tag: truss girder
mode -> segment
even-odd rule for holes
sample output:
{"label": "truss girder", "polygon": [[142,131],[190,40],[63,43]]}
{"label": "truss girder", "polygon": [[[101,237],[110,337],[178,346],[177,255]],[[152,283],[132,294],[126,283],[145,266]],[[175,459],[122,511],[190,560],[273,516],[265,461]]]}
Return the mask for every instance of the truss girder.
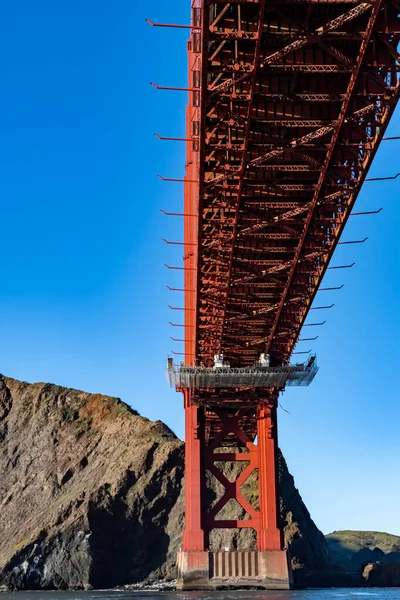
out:
{"label": "truss girder", "polygon": [[[243,0],[227,3],[204,0],[201,4],[202,19],[200,72],[201,88],[197,97],[199,124],[194,143],[198,151],[199,209],[197,219],[188,220],[187,229],[195,228],[198,245],[195,257],[197,283],[192,281],[197,298],[192,303],[194,331],[188,332],[195,343],[186,360],[210,366],[216,353],[222,352],[236,366],[249,366],[257,360],[260,352],[267,352],[276,363],[288,360],[317,290],[399,97],[399,62],[400,20],[396,6],[388,0],[366,2],[306,1],[266,3],[262,0]],[[188,137],[194,134],[191,124]]]}

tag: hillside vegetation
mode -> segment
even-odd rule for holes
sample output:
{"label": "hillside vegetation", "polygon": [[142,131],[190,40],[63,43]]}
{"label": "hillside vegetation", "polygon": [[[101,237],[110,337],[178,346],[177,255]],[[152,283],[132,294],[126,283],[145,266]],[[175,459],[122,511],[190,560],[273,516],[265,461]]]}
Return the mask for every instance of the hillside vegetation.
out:
{"label": "hillside vegetation", "polygon": [[365,531],[356,531],[347,530],[343,531],[336,531],[326,536],[328,545],[332,558],[341,566],[347,570],[357,570],[369,562],[400,562],[400,537],[383,532]]}

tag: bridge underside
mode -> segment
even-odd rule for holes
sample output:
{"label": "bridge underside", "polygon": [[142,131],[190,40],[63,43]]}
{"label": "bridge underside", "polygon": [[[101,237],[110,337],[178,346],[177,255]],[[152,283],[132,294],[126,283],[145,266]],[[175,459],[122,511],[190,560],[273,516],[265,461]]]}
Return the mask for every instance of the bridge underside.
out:
{"label": "bridge underside", "polygon": [[188,152],[185,201],[185,221],[186,311],[196,313],[187,317],[196,328],[186,330],[187,354],[210,367],[214,354],[223,351],[233,366],[251,366],[262,351],[270,354],[273,365],[289,357],[311,304],[399,96],[397,45],[399,38],[398,6],[388,1],[358,2],[353,0],[335,1],[242,0],[234,2],[195,2],[194,17],[203,28],[193,31],[189,54],[190,84],[195,90],[188,111]]}
{"label": "bridge underside", "polygon": [[[186,422],[186,525],[180,562],[180,587],[208,587],[222,581],[244,585],[254,578],[263,587],[290,587],[291,578],[279,521],[276,406],[281,386],[237,385],[223,386],[223,373],[211,374],[215,355],[223,354],[231,369],[252,369],[262,353],[269,356],[272,369],[287,365],[320,284],[399,97],[399,6],[395,0],[237,0],[227,1],[192,0],[192,34],[188,45],[190,94],[187,112],[187,158],[185,182],[184,286],[185,290],[185,367],[200,371],[185,371],[185,382],[204,374],[203,383],[188,387],[176,385],[184,394]],[[223,554],[209,552],[213,530],[222,528],[252,529],[258,544],[252,554],[231,547]],[[213,476],[223,491],[210,505],[206,492],[206,477]],[[253,497],[247,497],[243,489],[257,475]],[[228,503],[239,505],[239,516],[229,516]]]}

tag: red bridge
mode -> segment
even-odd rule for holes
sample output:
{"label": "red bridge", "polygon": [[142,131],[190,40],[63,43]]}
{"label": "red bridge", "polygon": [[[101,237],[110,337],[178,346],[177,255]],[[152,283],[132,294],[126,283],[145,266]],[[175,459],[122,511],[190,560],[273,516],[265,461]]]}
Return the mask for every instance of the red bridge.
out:
{"label": "red bridge", "polygon": [[[400,7],[395,0],[239,0],[223,1],[193,0],[188,50],[189,70],[189,104],[187,108],[187,160],[184,184],[184,328],[185,360],[177,367],[170,359],[168,372],[171,383],[183,392],[186,417],[186,527],[179,557],[179,584],[183,589],[210,587],[223,584],[251,584],[288,589],[292,582],[290,562],[285,550],[279,520],[276,411],[279,392],[287,385],[308,385],[317,371],[315,356],[300,364],[289,362],[300,333],[314,323],[304,323],[326,270],[348,266],[329,264],[346,223],[397,102],[400,93],[399,72]],[[209,537],[214,528],[253,528],[257,535],[257,552],[229,549],[225,552],[209,552]],[[212,508],[207,506],[205,479],[207,470],[224,486],[225,492]],[[247,465],[233,484],[216,463],[247,460]],[[242,484],[258,470],[258,507],[245,496]],[[232,521],[221,516],[228,501],[235,498],[246,516]]]}

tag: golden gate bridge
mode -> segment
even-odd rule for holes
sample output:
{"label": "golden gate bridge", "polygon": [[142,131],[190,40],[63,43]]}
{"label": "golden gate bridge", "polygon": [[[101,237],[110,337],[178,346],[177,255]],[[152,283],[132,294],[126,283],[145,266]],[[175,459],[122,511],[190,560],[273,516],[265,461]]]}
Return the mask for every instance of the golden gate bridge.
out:
{"label": "golden gate bridge", "polygon": [[[169,383],[183,393],[185,414],[186,524],[178,560],[178,586],[182,589],[210,589],[223,585],[289,589],[293,585],[290,558],[285,550],[279,516],[279,490],[277,456],[277,406],[279,393],[288,385],[309,385],[317,372],[316,356],[310,355],[304,363],[293,359],[295,342],[317,339],[299,336],[303,329],[323,325],[319,319],[304,323],[310,312],[331,306],[313,306],[315,296],[320,286],[326,270],[352,267],[330,263],[337,245],[366,240],[340,240],[348,218],[365,213],[351,212],[397,103],[400,93],[399,72],[400,6],[396,0],[215,0],[192,0],[190,25],[149,23],[154,26],[186,28],[191,32],[188,44],[188,87],[172,88],[151,84],[159,89],[188,91],[185,138],[175,138],[186,142],[186,170],[184,178],[184,240],[164,242],[183,245],[183,266],[166,266],[183,271],[184,307],[184,323],[170,323],[183,329],[184,352],[180,364],[168,359]],[[254,529],[258,548],[210,552],[209,537],[214,528]],[[206,504],[206,472],[210,473],[223,485],[224,493],[212,507]],[[254,472],[258,477],[258,506],[246,498],[242,486]],[[233,498],[247,516],[239,519],[224,518],[224,508]],[[220,467],[221,463],[239,463],[244,466],[233,483]]]}

